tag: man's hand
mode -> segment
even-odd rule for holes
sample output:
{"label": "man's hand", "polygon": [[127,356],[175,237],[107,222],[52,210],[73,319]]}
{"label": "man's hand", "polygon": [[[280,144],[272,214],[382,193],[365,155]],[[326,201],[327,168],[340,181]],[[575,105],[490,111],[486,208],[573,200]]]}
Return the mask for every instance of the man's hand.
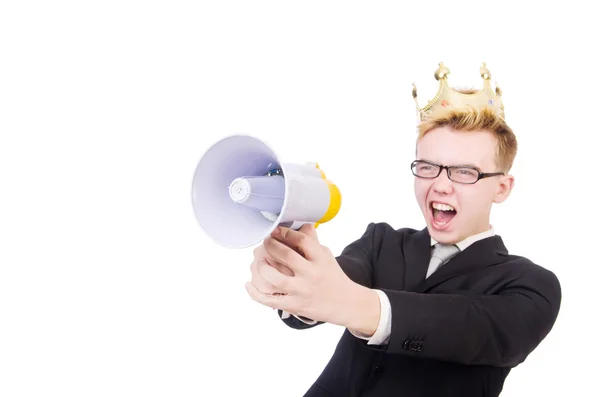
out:
{"label": "man's hand", "polygon": [[[259,249],[264,248],[268,263],[278,263],[281,267],[257,265],[253,275],[253,282],[245,284],[247,291],[254,300],[264,305],[315,320],[340,325],[371,336],[376,330],[379,320],[379,299],[376,292],[355,283],[347,277],[328,248],[320,244],[313,226],[305,225],[298,231],[280,227],[267,239]],[[276,291],[283,295],[265,295]],[[280,271],[288,268],[291,272]]]}
{"label": "man's hand", "polygon": [[266,250],[263,243],[254,250],[254,259],[250,266],[252,278],[251,279],[251,283],[257,292],[268,295],[275,295],[280,294],[283,292],[278,290],[276,286],[272,284],[263,277],[263,274],[268,273],[270,268],[273,268],[283,275],[293,277],[294,274],[291,269],[276,261]]}
{"label": "man's hand", "polygon": [[[288,267],[276,261],[274,257],[269,254],[265,248],[264,243],[254,249],[254,259],[250,266],[252,275],[251,284],[260,292],[269,295],[278,295],[284,292],[277,290],[277,288],[266,280],[262,275],[270,270],[266,267],[272,267],[281,273],[287,276],[294,276],[293,271]],[[306,234],[318,242],[318,237],[315,228],[309,224],[304,224],[299,230],[299,232]]]}

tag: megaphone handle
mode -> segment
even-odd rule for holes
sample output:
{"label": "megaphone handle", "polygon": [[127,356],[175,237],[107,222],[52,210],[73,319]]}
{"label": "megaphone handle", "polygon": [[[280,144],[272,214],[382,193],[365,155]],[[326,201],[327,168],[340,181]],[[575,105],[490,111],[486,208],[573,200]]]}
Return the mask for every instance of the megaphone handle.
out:
{"label": "megaphone handle", "polygon": [[[291,225],[287,225],[281,224],[283,226],[293,230],[298,230],[305,224],[312,224],[315,222],[306,222],[294,221]],[[295,247],[291,247],[288,245],[289,248],[291,248],[296,252],[302,256],[305,257],[304,253],[299,250],[299,249]],[[285,244],[285,241],[281,243]]]}
{"label": "megaphone handle", "polygon": [[289,226],[290,229],[297,230],[301,228],[304,224],[315,224],[315,222],[314,222],[295,221]]}

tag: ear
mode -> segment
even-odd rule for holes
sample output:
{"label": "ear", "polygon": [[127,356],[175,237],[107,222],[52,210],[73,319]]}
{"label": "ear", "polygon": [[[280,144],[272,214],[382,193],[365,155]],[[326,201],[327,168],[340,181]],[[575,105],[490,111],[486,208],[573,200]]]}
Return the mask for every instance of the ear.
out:
{"label": "ear", "polygon": [[494,196],[494,203],[501,203],[507,199],[511,192],[514,186],[514,176],[510,175],[500,177],[496,192]]}

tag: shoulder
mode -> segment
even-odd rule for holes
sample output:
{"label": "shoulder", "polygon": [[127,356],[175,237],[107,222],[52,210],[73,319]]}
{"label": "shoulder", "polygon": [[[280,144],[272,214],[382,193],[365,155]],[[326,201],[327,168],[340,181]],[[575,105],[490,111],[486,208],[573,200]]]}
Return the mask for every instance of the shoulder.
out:
{"label": "shoulder", "polygon": [[498,250],[498,254],[502,255],[507,263],[509,263],[517,265],[527,272],[531,272],[543,274],[554,274],[551,270],[538,263],[526,256],[515,254],[509,253],[503,246],[504,250]]}
{"label": "shoulder", "polygon": [[419,230],[408,227],[395,228],[390,224],[386,222],[371,222],[366,225],[361,236],[352,243],[351,246],[359,246],[369,252],[378,252],[384,247],[396,246],[397,247],[401,246],[408,241],[418,240],[424,238],[429,239],[426,229]]}
{"label": "shoulder", "polygon": [[359,245],[363,247],[368,247],[371,249],[378,247],[385,243],[393,240],[396,241],[400,241],[410,236],[415,235],[421,231],[407,227],[401,228],[395,228],[387,222],[369,222],[362,230],[362,234],[355,237],[349,246],[354,246]]}
{"label": "shoulder", "polygon": [[560,297],[561,293],[561,285],[558,277],[556,273],[540,264],[535,262],[527,257],[521,255],[509,254],[504,254],[506,261],[505,263],[513,265],[513,269],[518,269],[519,277],[515,279],[515,283],[520,284],[525,281],[529,283],[537,285],[556,296]]}
{"label": "shoulder", "polygon": [[424,231],[408,227],[395,228],[390,224],[386,222],[370,222],[366,227],[365,234],[381,237],[380,238],[386,237],[387,238],[402,238],[414,235]]}
{"label": "shoulder", "polygon": [[410,227],[403,227],[397,228],[386,222],[373,222],[368,225],[366,233],[373,237],[374,245],[381,247],[398,246],[407,246],[420,245],[421,242],[430,241],[430,237],[427,228],[417,229]]}

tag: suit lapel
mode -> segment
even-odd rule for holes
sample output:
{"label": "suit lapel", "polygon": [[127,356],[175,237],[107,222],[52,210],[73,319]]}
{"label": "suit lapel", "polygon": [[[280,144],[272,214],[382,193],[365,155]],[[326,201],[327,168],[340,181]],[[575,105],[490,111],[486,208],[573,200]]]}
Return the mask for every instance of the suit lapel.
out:
{"label": "suit lapel", "polygon": [[500,236],[496,235],[478,241],[472,244],[453,258],[432,274],[429,278],[425,279],[425,272],[420,283],[415,292],[425,292],[436,285],[456,276],[473,270],[477,268],[482,268],[492,266],[505,261],[508,252]]}
{"label": "suit lapel", "polygon": [[427,227],[413,234],[407,236],[403,241],[403,250],[405,261],[405,272],[404,289],[407,291],[412,291],[424,280],[426,275],[431,253],[431,238],[428,232]]}

